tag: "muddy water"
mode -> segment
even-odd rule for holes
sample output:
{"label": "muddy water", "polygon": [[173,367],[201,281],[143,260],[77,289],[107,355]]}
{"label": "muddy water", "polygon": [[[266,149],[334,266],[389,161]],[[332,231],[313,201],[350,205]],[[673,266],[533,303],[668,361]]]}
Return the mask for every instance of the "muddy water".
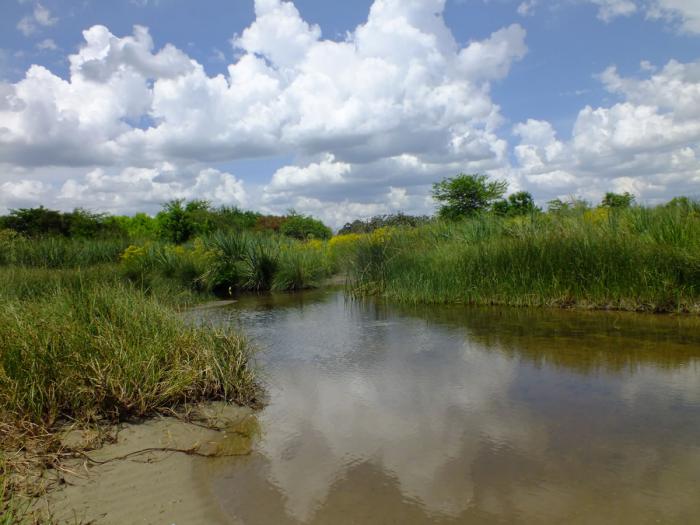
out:
{"label": "muddy water", "polygon": [[258,415],[260,431],[252,456],[207,465],[199,475],[213,493],[219,507],[232,522],[254,524],[315,523],[331,524],[496,523],[700,523],[700,325],[697,319],[602,313],[450,307],[405,308],[382,304],[347,302],[340,292],[322,291],[306,294],[243,299],[234,305],[206,310],[206,319],[242,326],[264,350],[260,356],[270,397],[269,406]]}

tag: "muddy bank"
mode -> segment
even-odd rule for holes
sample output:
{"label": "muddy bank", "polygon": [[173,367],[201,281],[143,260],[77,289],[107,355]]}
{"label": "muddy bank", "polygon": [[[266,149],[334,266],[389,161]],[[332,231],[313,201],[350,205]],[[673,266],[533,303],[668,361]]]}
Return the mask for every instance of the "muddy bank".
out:
{"label": "muddy bank", "polygon": [[[205,480],[208,469],[217,462],[230,461],[231,456],[244,456],[250,454],[258,429],[255,414],[250,409],[215,403],[200,409],[203,417],[198,418],[199,422],[190,423],[171,417],[158,418],[135,424],[125,424],[119,429],[117,442],[88,453],[86,459],[66,462],[65,483],[57,490],[51,492],[35,504],[35,510],[51,517],[58,523],[135,524],[206,524],[229,523],[220,510],[217,501],[209,494]],[[65,438],[72,441],[80,441],[80,435],[75,433]]]}

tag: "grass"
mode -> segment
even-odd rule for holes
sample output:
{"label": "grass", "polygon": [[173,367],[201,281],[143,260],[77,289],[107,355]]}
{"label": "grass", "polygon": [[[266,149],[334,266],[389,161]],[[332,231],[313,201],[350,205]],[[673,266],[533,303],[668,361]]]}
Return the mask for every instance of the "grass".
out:
{"label": "grass", "polygon": [[123,254],[120,265],[123,273],[133,282],[148,286],[157,277],[176,281],[181,287],[200,292],[213,293],[220,296],[230,296],[237,292],[251,291],[256,292],[297,290],[316,286],[322,279],[331,275],[332,269],[327,243],[319,241],[299,241],[271,234],[243,232],[217,232],[185,245],[179,246],[152,243],[141,246],[131,246]]}
{"label": "grass", "polygon": [[379,294],[391,299],[408,303],[450,303],[601,308],[663,312],[700,312],[700,216],[677,209],[654,208],[634,208],[616,211],[601,209],[555,214],[537,214],[529,217],[505,218],[487,215],[458,223],[437,222],[415,229],[379,230],[356,241],[351,265],[351,288],[356,295]]}
{"label": "grass", "polygon": [[13,265],[25,267],[44,268],[76,268],[118,262],[120,256],[129,244],[125,239],[68,239],[60,237],[49,237],[37,239],[28,239],[20,237],[10,238],[9,234],[0,232],[0,266]]}
{"label": "grass", "polygon": [[195,296],[172,280],[157,278],[146,286],[129,282],[120,272],[116,264],[74,270],[12,267],[0,268],[0,516],[0,523],[19,523],[27,510],[25,495],[35,495],[38,488],[32,484],[38,470],[55,467],[61,442],[56,438],[66,425],[99,426],[160,413],[169,413],[201,401],[220,400],[242,404],[256,404],[259,391],[252,362],[253,350],[245,337],[230,330],[187,324],[174,308],[191,302]]}
{"label": "grass", "polygon": [[35,300],[9,300],[0,305],[0,411],[5,421],[29,421],[49,428],[64,418],[85,421],[105,420],[115,422],[130,417],[143,417],[162,409],[207,399],[221,399],[243,403],[251,402],[255,395],[254,374],[249,365],[250,349],[246,339],[233,333],[212,328],[187,326],[173,310],[129,285],[93,285],[88,289],[57,290]]}

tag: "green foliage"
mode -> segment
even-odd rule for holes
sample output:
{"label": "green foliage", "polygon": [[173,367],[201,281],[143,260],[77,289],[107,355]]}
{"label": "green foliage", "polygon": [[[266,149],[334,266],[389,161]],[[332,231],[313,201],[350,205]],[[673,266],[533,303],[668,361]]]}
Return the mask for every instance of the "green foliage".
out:
{"label": "green foliage", "polygon": [[153,239],[157,237],[158,233],[158,224],[156,219],[144,213],[138,213],[132,216],[122,216],[108,217],[106,221],[116,223],[120,229],[126,232],[130,239]]}
{"label": "green foliage", "polygon": [[382,215],[374,216],[367,220],[356,220],[350,223],[347,223],[339,230],[338,235],[342,235],[366,233],[370,233],[378,229],[388,227],[416,227],[425,224],[430,221],[430,217],[424,216],[412,216],[400,212],[396,214]]}
{"label": "green foliage", "polygon": [[61,418],[122,420],[127,417],[148,415],[161,408],[173,408],[180,404],[205,399],[222,399],[241,402],[250,402],[255,394],[253,374],[248,364],[250,349],[245,339],[233,333],[206,327],[189,326],[172,310],[137,290],[124,285],[89,285],[81,289],[57,290],[31,300],[4,300],[0,306],[0,409],[4,421],[26,420],[50,427]]}
{"label": "green foliage", "polygon": [[557,198],[548,202],[548,212],[554,213],[582,212],[591,208],[590,204],[586,201],[572,196],[569,200],[565,201]]}
{"label": "green foliage", "polygon": [[120,237],[103,239],[73,239],[61,237],[46,237],[34,239],[21,236],[17,234],[12,230],[0,230],[0,266],[12,264],[28,267],[61,268],[69,268],[86,267],[92,265],[117,262],[121,253],[128,245],[128,241]]}
{"label": "green foliage", "polygon": [[202,228],[195,221],[195,215],[202,215],[202,205],[198,202],[191,206],[189,204],[185,205],[184,200],[174,200],[166,203],[156,217],[160,239],[177,244],[184,243],[194,236],[197,230]]}
{"label": "green foliage", "polygon": [[493,205],[493,210],[497,215],[504,216],[519,216],[528,215],[533,213],[539,211],[530,192],[521,191],[510,195],[508,199],[498,200]]}
{"label": "green foliage", "polygon": [[378,293],[392,299],[411,302],[445,302],[534,306],[573,306],[665,312],[672,311],[700,311],[700,216],[685,215],[677,209],[633,207],[625,210],[571,208],[563,212],[512,217],[483,214],[461,222],[438,222],[411,230],[397,229],[381,237],[369,236],[355,248],[350,273],[352,287],[356,294]]}
{"label": "green foliage", "polygon": [[329,276],[331,272],[326,246],[316,240],[300,246],[296,244],[289,244],[282,247],[280,254],[278,268],[273,280],[272,289],[286,291],[304,289],[319,285],[322,279]]}
{"label": "green foliage", "polygon": [[12,210],[9,215],[0,218],[0,229],[4,228],[11,229],[24,236],[32,238],[54,236],[89,239],[126,236],[126,231],[110,217],[105,214],[98,214],[79,208],[71,212],[63,212],[47,209],[43,207]]}
{"label": "green foliage", "polygon": [[281,225],[280,232],[284,235],[300,240],[307,240],[311,239],[328,240],[332,235],[332,230],[326,226],[320,221],[310,216],[305,216],[292,212]]}
{"label": "green foliage", "polygon": [[[325,243],[318,241],[303,242],[277,235],[242,231],[227,232],[218,231],[188,243],[176,246],[160,243],[148,243],[138,246],[131,246],[125,250],[121,258],[121,271],[128,279],[142,287],[148,287],[155,281],[162,279],[176,282],[178,286],[196,292],[211,292],[220,296],[229,296],[240,291],[259,291],[306,288],[318,282],[321,277],[329,276],[331,266]],[[291,269],[294,265],[303,267],[303,271],[296,272],[294,280],[288,276],[294,273]],[[313,244],[319,252],[312,257],[305,253]],[[319,265],[313,271],[309,267],[310,260]],[[279,272],[286,272],[286,277],[278,276]],[[283,287],[285,282],[289,282],[289,288]]]}
{"label": "green foliage", "polygon": [[614,209],[623,209],[631,207],[635,201],[635,196],[626,191],[624,194],[619,194],[611,192],[607,192],[601,204],[602,207]]}
{"label": "green foliage", "polygon": [[470,217],[480,212],[489,210],[495,201],[501,198],[506,191],[508,186],[506,181],[491,181],[486,175],[470,174],[460,174],[453,178],[448,178],[433,185],[433,198],[440,203],[439,216],[446,219],[455,220],[466,217]]}

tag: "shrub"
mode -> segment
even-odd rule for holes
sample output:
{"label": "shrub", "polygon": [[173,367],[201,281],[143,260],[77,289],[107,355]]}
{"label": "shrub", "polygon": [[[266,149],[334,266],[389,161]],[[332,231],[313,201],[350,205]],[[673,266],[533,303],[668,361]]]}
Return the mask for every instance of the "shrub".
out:
{"label": "shrub", "polygon": [[281,226],[280,233],[287,236],[300,240],[315,239],[319,239],[323,240],[328,239],[332,236],[332,231],[320,221],[311,217],[292,213],[284,222]]}

